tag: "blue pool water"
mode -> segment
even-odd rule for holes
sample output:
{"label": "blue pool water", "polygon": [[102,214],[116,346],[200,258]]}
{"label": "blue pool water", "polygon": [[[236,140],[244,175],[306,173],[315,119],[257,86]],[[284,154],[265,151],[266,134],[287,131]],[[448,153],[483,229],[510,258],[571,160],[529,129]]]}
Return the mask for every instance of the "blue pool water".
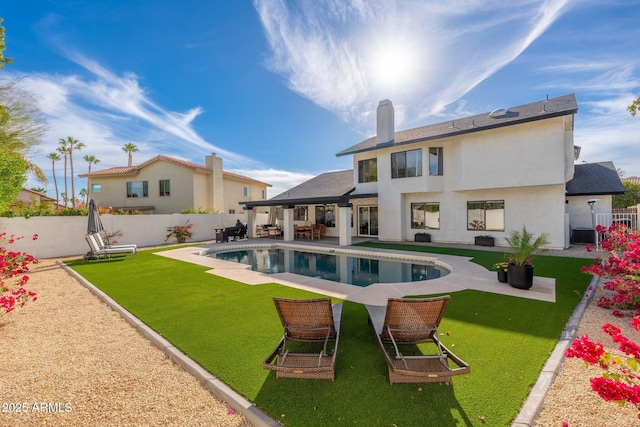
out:
{"label": "blue pool water", "polygon": [[365,287],[374,283],[394,283],[418,281],[440,278],[450,273],[445,267],[429,262],[417,262],[370,257],[365,257],[336,253],[310,252],[284,248],[253,248],[219,252],[211,252],[206,255],[219,259],[250,265],[252,270],[270,274],[286,272]]}

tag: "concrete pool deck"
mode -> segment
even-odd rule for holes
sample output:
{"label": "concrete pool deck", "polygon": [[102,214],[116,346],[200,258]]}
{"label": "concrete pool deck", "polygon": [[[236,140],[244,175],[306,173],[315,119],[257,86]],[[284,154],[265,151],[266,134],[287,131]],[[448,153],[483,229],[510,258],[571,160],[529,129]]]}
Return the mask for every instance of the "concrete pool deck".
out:
{"label": "concrete pool deck", "polygon": [[[386,305],[388,298],[412,295],[447,293],[468,289],[551,302],[555,302],[555,279],[551,278],[535,276],[532,288],[528,290],[516,289],[505,283],[498,282],[496,273],[472,262],[471,258],[438,254],[391,250],[362,247],[339,247],[334,244],[315,241],[304,241],[284,242],[274,239],[251,239],[224,243],[214,243],[159,252],[158,255],[211,268],[207,273],[230,279],[251,285],[258,285],[268,283],[276,283],[362,304],[377,305]],[[232,250],[249,247],[270,247],[285,246],[290,248],[315,250],[346,251],[350,254],[377,256],[384,255],[400,259],[419,260],[439,263],[450,269],[451,273],[441,278],[414,282],[375,284],[363,287],[289,273],[268,274],[252,271],[248,265],[225,261],[202,255],[206,251]],[[497,248],[501,251],[507,251],[507,248]],[[569,251],[558,251],[567,255]],[[473,246],[468,249],[478,249]]]}

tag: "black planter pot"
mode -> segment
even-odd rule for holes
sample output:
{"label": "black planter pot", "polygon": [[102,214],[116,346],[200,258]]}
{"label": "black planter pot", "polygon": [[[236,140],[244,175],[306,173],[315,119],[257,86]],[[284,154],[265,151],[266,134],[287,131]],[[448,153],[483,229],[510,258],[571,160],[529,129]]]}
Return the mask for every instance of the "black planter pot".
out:
{"label": "black planter pot", "polygon": [[529,289],[532,287],[533,279],[534,267],[530,265],[521,266],[517,266],[514,264],[508,264],[508,282],[512,287],[520,289]]}
{"label": "black planter pot", "polygon": [[429,234],[416,234],[415,237],[415,241],[418,242],[431,242],[431,235]]}
{"label": "black planter pot", "polygon": [[492,237],[475,237],[475,245],[484,246],[488,246],[492,247],[495,243],[495,239]]}
{"label": "black planter pot", "polygon": [[508,282],[508,272],[501,269],[497,271],[497,278],[499,282],[506,283]]}

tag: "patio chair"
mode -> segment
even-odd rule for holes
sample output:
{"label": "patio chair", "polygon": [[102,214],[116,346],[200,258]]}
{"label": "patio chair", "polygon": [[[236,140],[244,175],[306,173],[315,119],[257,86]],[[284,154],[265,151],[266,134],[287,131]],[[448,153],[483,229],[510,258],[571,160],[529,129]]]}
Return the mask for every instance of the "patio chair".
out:
{"label": "patio chair", "polygon": [[[376,306],[366,305],[370,322],[374,327],[379,346],[387,363],[390,383],[412,383],[445,382],[452,383],[452,376],[470,373],[470,366],[459,358],[439,341],[438,328],[450,299],[449,295],[440,297],[421,299],[403,299],[389,298],[387,306]],[[415,347],[419,343],[431,343],[436,348],[429,354],[422,353],[425,349]],[[413,355],[406,355],[401,352],[400,347],[405,348]]]}
{"label": "patio chair", "polygon": [[264,369],[276,371],[276,378],[328,379],[333,381],[335,376],[335,366],[339,337],[342,303],[332,305],[330,298],[325,298],[302,300],[285,299],[273,297],[273,299],[284,330],[283,336],[274,350],[263,363]]}
{"label": "patio chair", "polygon": [[315,227],[314,227],[312,231],[313,235],[313,239],[322,239],[326,237],[326,225],[324,224],[320,224]]}
{"label": "patio chair", "polygon": [[305,238],[310,239],[312,235],[312,231],[310,227],[304,226],[300,227],[300,226],[294,224],[294,238]]}
{"label": "patio chair", "polygon": [[110,248],[114,249],[119,248],[134,248],[136,253],[137,253],[137,245],[135,244],[130,244],[116,245],[106,244],[101,234],[99,233],[93,233],[94,240],[95,240],[97,244],[100,249],[106,248]]}
{"label": "patio chair", "polygon": [[91,250],[83,257],[83,260],[99,259],[100,257],[109,258],[114,254],[123,253],[130,253],[132,259],[134,258],[137,250],[133,247],[110,248],[108,247],[100,248],[96,240],[94,235],[90,234],[90,235],[85,236]]}

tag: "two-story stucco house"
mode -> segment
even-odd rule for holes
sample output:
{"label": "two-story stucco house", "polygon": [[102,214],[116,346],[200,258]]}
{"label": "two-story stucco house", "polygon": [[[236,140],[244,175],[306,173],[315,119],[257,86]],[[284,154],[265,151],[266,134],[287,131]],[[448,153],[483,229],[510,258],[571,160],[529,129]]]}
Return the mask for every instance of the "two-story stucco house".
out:
{"label": "two-story stucco house", "polygon": [[221,158],[214,154],[205,157],[205,166],[170,157],[159,155],[136,166],[110,168],[78,175],[88,179],[89,197],[94,199],[99,206],[128,211],[134,210],[158,214],[177,213],[188,209],[213,211],[219,213],[241,213],[243,208],[241,202],[266,200],[267,188],[272,185],[244,176],[223,171]]}
{"label": "two-story stucco house", "polygon": [[[586,202],[589,192],[584,184],[588,176],[573,181],[578,148],[574,146],[574,115],[578,110],[575,96],[572,94],[464,118],[402,131],[395,131],[393,105],[389,100],[380,101],[377,112],[377,134],[340,152],[336,156],[353,156],[353,170],[323,174],[265,202],[250,203],[246,206],[282,206],[285,240],[289,221],[294,224],[302,206],[308,205],[308,221],[319,223],[313,215],[321,205],[322,222],[327,210],[335,214],[334,225],[328,227],[327,235],[340,236],[340,244],[350,244],[350,236],[375,236],[384,241],[400,241],[413,240],[416,233],[428,232],[436,242],[473,243],[476,236],[489,235],[495,238],[496,244],[506,244],[504,238],[512,230],[520,230],[524,224],[534,234],[548,233],[551,248],[568,248],[572,226],[591,226]],[[613,165],[609,164],[582,169],[586,172],[602,173],[604,179],[593,194],[613,194],[624,191]],[[580,214],[572,224],[573,203]],[[572,191],[568,190],[567,183],[572,183]]]}

